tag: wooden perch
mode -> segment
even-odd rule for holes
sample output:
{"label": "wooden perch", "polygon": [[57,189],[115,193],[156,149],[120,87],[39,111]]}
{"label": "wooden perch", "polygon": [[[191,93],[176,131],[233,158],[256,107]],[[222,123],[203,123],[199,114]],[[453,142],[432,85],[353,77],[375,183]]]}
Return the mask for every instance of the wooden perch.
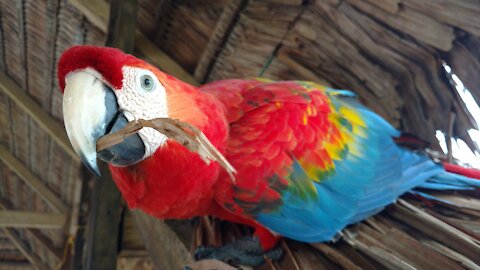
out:
{"label": "wooden perch", "polygon": [[137,227],[144,241],[147,250],[153,262],[157,269],[181,269],[188,264],[194,262],[188,250],[185,246],[179,239],[176,233],[167,225],[162,221],[146,214],[140,211],[132,211],[132,215],[134,216]]}

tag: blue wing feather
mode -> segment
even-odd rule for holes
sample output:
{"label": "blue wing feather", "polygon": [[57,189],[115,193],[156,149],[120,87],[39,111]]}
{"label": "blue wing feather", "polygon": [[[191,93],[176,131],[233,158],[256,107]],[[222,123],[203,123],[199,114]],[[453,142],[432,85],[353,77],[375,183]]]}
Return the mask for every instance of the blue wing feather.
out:
{"label": "blue wing feather", "polygon": [[[323,181],[313,183],[318,195],[312,200],[304,200],[299,198],[287,189],[281,196],[284,203],[278,211],[258,214],[256,220],[278,234],[301,241],[310,242],[318,242],[331,240],[341,230],[348,225],[363,220],[380,211],[387,205],[392,203],[402,194],[418,186],[425,188],[440,189],[469,189],[474,185],[478,186],[480,182],[456,175],[446,173],[441,165],[436,164],[427,157],[402,148],[396,145],[391,138],[401,134],[383,119],[363,106],[352,100],[350,93],[341,91],[336,94],[348,96],[342,105],[354,107],[359,113],[367,125],[365,137],[356,136],[355,143],[360,149],[361,156],[357,156],[350,152],[341,160],[334,161],[335,171]],[[307,175],[299,164],[295,162],[294,178],[306,179]]]}

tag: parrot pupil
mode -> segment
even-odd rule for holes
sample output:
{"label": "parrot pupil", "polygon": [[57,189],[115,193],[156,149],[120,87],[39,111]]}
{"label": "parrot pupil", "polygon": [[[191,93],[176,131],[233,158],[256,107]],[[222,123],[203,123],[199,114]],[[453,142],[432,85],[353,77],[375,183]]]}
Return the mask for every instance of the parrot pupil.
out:
{"label": "parrot pupil", "polygon": [[153,89],[154,85],[151,77],[147,75],[143,75],[141,78],[142,89],[143,88],[149,91]]}

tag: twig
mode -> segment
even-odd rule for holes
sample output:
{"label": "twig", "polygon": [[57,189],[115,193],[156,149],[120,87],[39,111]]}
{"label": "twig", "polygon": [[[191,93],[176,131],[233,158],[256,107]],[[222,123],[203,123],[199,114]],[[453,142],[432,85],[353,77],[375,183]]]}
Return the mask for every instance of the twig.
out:
{"label": "twig", "polygon": [[97,152],[106,149],[123,142],[126,138],[135,134],[145,127],[149,127],[154,129],[168,137],[178,142],[191,151],[200,155],[201,158],[208,164],[212,161],[218,162],[227,172],[232,180],[235,181],[234,175],[236,171],[232,165],[227,160],[199,129],[189,124],[175,119],[167,118],[155,118],[157,119],[146,120],[140,119],[129,123],[123,128],[118,131],[101,137],[97,142]]}

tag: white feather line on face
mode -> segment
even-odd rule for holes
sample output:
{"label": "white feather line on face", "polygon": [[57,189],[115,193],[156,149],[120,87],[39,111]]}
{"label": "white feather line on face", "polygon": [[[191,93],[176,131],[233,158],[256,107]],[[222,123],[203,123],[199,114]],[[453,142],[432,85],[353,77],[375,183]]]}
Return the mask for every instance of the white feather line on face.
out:
{"label": "white feather line on face", "polygon": [[[130,122],[140,119],[148,120],[158,118],[168,118],[168,109],[165,89],[152,72],[140,68],[130,67],[122,67],[123,75],[122,89],[114,91],[116,96],[120,111],[123,111],[126,118]],[[156,150],[166,142],[167,137],[154,129],[146,127],[141,129],[138,133],[142,140],[145,146],[145,158],[149,157],[154,154]],[[151,76],[154,86],[152,90],[146,91],[142,86],[140,78],[145,75]]]}

